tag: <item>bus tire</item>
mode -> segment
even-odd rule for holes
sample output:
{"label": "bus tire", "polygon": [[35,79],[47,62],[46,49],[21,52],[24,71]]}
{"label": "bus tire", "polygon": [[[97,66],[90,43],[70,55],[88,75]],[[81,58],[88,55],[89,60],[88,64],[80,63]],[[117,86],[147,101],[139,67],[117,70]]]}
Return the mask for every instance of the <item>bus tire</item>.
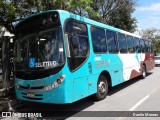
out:
{"label": "bus tire", "polygon": [[104,75],[100,75],[98,80],[97,87],[97,93],[95,95],[95,99],[99,101],[105,99],[107,95],[108,91],[108,83],[106,77]]}
{"label": "bus tire", "polygon": [[144,79],[145,79],[147,72],[146,74],[146,69],[145,65],[142,65],[142,73],[141,78]]}

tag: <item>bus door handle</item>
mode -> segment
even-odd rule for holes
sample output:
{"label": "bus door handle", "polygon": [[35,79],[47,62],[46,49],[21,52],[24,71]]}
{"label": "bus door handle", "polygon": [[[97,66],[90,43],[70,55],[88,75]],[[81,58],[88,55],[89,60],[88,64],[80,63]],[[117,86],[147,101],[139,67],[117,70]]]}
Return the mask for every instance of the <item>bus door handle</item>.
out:
{"label": "bus door handle", "polygon": [[115,70],[114,73],[117,73],[118,71],[119,70]]}

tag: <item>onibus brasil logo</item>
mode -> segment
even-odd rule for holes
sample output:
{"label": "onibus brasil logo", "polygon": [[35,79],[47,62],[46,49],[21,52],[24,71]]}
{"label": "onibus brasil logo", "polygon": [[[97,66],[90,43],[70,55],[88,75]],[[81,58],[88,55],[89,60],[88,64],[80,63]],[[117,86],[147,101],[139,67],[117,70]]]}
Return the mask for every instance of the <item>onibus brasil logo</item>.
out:
{"label": "onibus brasil logo", "polygon": [[9,112],[2,112],[2,117],[42,117],[41,113],[23,113]]}

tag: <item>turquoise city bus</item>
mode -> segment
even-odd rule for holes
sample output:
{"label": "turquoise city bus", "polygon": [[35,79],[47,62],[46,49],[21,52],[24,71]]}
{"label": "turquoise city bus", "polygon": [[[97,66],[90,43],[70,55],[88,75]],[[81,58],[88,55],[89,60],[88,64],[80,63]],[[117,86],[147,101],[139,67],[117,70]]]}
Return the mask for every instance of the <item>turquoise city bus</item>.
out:
{"label": "turquoise city bus", "polygon": [[17,94],[18,99],[35,102],[59,104],[71,103],[91,95],[94,95],[97,100],[103,100],[107,95],[108,87],[112,87],[138,76],[145,78],[148,71],[154,69],[154,58],[151,41],[142,39],[141,37],[105,24],[100,23],[74,14],[63,10],[51,10],[39,13],[26,18],[16,25],[15,32],[16,38],[14,54],[15,82],[16,96]]}

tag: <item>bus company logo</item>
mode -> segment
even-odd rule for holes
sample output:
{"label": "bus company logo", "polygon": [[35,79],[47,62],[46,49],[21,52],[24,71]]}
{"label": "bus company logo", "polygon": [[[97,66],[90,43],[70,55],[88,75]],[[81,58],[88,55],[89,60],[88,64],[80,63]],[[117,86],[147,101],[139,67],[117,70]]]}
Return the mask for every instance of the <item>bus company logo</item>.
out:
{"label": "bus company logo", "polygon": [[36,65],[36,59],[34,58],[30,58],[29,61],[29,66],[30,68],[34,68]]}
{"label": "bus company logo", "polygon": [[56,61],[52,61],[38,62],[36,64],[36,58],[30,58],[29,61],[29,66],[30,68],[34,68],[47,67],[54,67],[58,64],[57,63]]}
{"label": "bus company logo", "polygon": [[55,67],[57,65],[56,61],[44,61],[46,62],[41,62],[35,63],[35,67],[37,68],[42,67]]}

